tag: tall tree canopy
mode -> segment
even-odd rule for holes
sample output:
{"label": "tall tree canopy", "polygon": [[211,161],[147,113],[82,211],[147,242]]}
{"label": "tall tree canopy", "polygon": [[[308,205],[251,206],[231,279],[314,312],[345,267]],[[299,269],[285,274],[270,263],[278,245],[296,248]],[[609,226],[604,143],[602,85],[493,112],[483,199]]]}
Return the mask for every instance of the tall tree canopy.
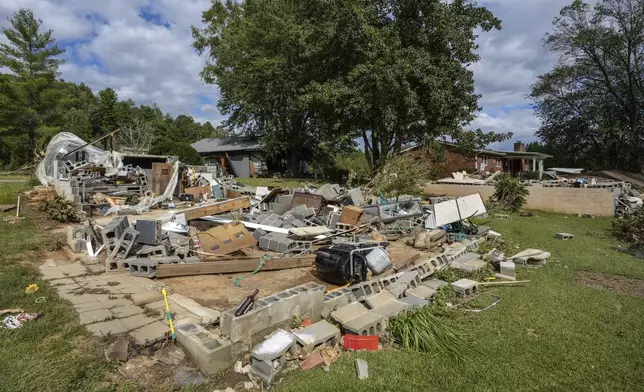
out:
{"label": "tall tree canopy", "polygon": [[536,112],[543,124],[537,134],[549,148],[564,152],[571,162],[584,165],[589,169],[621,169],[637,171],[644,169],[644,2],[640,0],[601,0],[593,6],[577,0],[561,10],[559,17],[555,18],[553,31],[545,36],[545,46],[561,57],[553,70],[541,76],[532,87],[531,97],[535,100]]}
{"label": "tall tree canopy", "polygon": [[0,168],[17,168],[26,164],[34,163],[39,151],[44,148],[54,134],[64,131],[73,133],[89,142],[120,127],[126,130],[118,139],[121,146],[138,152],[153,151],[184,157],[192,163],[200,162],[199,154],[189,145],[204,137],[224,136],[225,132],[208,122],[202,125],[189,116],[181,115],[175,118],[171,115],[162,111],[156,104],[138,106],[131,100],[120,100],[115,90],[108,87],[95,94],[88,86],[57,79],[58,66],[64,61],[63,50],[57,46],[53,32],[41,30],[42,21],[36,18],[31,10],[21,9],[9,19],[11,27],[3,29],[6,43],[0,44]]}
{"label": "tall tree canopy", "polygon": [[0,79],[0,122],[12,136],[26,134],[27,138],[27,144],[25,153],[15,164],[29,162],[34,157],[38,128],[46,124],[49,119],[55,115],[55,104],[57,100],[56,78],[59,65],[64,61],[57,56],[64,52],[56,43],[51,30],[41,31],[42,20],[36,19],[31,10],[21,9],[8,19],[12,27],[2,29],[8,43],[0,43],[0,67],[7,67],[11,73],[2,75]]}
{"label": "tall tree canopy", "polygon": [[478,60],[474,30],[500,28],[500,22],[490,11],[466,0],[443,1],[439,0],[315,0],[304,2],[293,0],[248,0],[239,3],[227,0],[213,2],[213,7],[203,14],[204,29],[192,28],[196,48],[210,58],[202,73],[206,82],[218,84],[221,92],[220,110],[229,116],[226,124],[229,128],[259,135],[266,151],[275,155],[289,154],[293,156],[323,153],[359,138],[364,141],[366,158],[372,167],[377,167],[405,144],[443,136],[466,140],[478,146],[503,139],[503,135],[464,131],[463,126],[470,122],[478,108],[472,73],[466,66]]}

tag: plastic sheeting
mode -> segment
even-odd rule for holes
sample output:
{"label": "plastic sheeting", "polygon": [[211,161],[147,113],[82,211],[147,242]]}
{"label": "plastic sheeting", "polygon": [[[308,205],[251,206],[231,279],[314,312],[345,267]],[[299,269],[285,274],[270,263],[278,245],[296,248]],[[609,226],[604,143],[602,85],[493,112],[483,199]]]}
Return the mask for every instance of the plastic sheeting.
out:
{"label": "plastic sheeting", "polygon": [[[44,157],[38,165],[36,170],[36,174],[42,185],[49,185],[54,181],[54,162],[62,158],[66,154],[88,143],[72,133],[63,132],[54,136],[48,145]],[[119,168],[123,166],[121,153],[112,153],[91,145],[89,145],[83,148],[86,153],[88,161],[103,165],[106,169],[106,174],[114,174]]]}
{"label": "plastic sheeting", "polygon": [[[44,157],[38,165],[36,170],[36,174],[40,182],[44,185],[51,185],[54,181],[57,173],[54,173],[54,162],[57,160],[64,160],[63,156],[68,153],[87,144],[84,140],[73,134],[65,131],[54,136],[48,145]],[[87,161],[100,165],[106,168],[106,176],[114,175],[123,167],[122,154],[115,152],[109,152],[92,145],[88,145],[83,148],[85,152]],[[142,197],[137,205],[133,206],[125,206],[117,205],[112,207],[107,211],[106,215],[115,213],[124,208],[133,209],[139,212],[145,211],[155,204],[164,201],[173,194],[178,182],[179,161],[176,161],[173,166],[173,175],[163,194],[156,197]]]}

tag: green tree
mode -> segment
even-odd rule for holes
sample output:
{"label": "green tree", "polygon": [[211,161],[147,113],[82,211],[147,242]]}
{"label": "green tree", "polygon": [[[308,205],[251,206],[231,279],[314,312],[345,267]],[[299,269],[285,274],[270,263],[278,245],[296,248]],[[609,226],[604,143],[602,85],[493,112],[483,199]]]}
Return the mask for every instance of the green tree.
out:
{"label": "green tree", "polygon": [[116,92],[111,88],[107,88],[98,92],[97,124],[98,136],[111,132],[117,129],[119,125],[119,120],[117,104],[118,104],[118,97]]}
{"label": "green tree", "polygon": [[644,2],[633,0],[601,0],[593,6],[576,0],[570,5],[562,8],[559,17],[555,18],[553,31],[545,36],[545,46],[560,57],[559,62],[551,71],[540,76],[532,88],[531,96],[535,103],[536,114],[543,121],[537,135],[548,147],[560,151],[572,161],[589,169],[622,169],[640,172],[644,167]]}
{"label": "green tree", "polygon": [[12,157],[15,165],[33,161],[35,155],[38,129],[45,124],[54,116],[59,91],[56,87],[56,78],[59,66],[64,60],[59,57],[65,51],[58,47],[51,30],[41,31],[42,20],[35,18],[31,10],[22,8],[9,18],[11,28],[3,28],[7,43],[0,43],[0,67],[5,67],[11,72],[0,77],[0,122],[10,136],[22,138],[26,136],[26,148],[23,154]]}
{"label": "green tree", "polygon": [[191,165],[199,165],[203,163],[202,159],[198,152],[189,144],[185,142],[176,142],[166,140],[162,141],[159,141],[150,148],[149,153],[155,155],[164,155],[177,156],[180,162]]}
{"label": "green tree", "polygon": [[446,2],[438,0],[312,0],[304,4],[294,0],[247,0],[243,4],[230,1],[213,1],[213,7],[203,14],[204,29],[193,28],[195,47],[210,58],[201,75],[207,83],[218,83],[221,92],[220,111],[229,116],[225,126],[260,136],[264,148],[271,155],[290,154],[292,164],[301,156],[313,157],[351,145],[356,136],[363,139],[367,161],[371,167],[379,167],[393,154],[398,153],[404,144],[447,136],[480,145],[503,139],[503,135],[466,132],[462,127],[473,119],[473,114],[478,108],[472,73],[466,66],[478,60],[475,41],[477,28],[486,31],[500,27],[500,22],[486,9],[466,0]]}

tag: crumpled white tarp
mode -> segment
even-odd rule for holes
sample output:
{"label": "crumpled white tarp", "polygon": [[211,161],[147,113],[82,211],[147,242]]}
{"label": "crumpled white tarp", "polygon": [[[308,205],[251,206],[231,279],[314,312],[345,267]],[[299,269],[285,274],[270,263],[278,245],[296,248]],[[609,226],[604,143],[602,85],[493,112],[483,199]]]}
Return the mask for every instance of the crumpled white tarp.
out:
{"label": "crumpled white tarp", "polygon": [[[42,185],[50,185],[54,180],[54,162],[59,159],[64,155],[88,143],[72,133],[62,132],[54,136],[49,143],[44,157],[38,165],[36,170],[36,174]],[[106,175],[114,174],[123,166],[121,153],[105,151],[92,145],[89,145],[83,148],[87,155],[88,161],[103,165],[106,169]]]}
{"label": "crumpled white tarp", "polygon": [[[66,132],[62,132],[54,136],[48,145],[46,151],[45,156],[38,165],[36,170],[36,174],[40,182],[44,185],[50,185],[54,180],[54,161],[62,159],[62,156],[88,143],[74,134]],[[92,145],[88,145],[82,149],[86,152],[88,162],[92,162],[98,165],[103,165],[106,169],[107,176],[116,174],[123,166],[122,157],[122,153],[106,151]],[[105,215],[114,213],[123,208],[132,208],[139,212],[146,211],[153,205],[163,201],[172,196],[178,183],[178,172],[180,161],[175,161],[173,167],[173,174],[171,179],[163,194],[156,197],[142,197],[137,205],[133,206],[125,206],[117,205],[110,208]]]}

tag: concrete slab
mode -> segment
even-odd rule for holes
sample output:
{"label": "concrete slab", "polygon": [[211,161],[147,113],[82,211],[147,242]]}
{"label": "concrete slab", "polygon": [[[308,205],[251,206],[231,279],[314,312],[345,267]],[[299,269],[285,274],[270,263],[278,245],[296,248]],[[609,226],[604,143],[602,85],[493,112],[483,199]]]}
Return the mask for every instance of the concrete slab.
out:
{"label": "concrete slab", "polygon": [[119,320],[111,320],[109,321],[102,322],[91,324],[86,326],[89,331],[93,334],[97,336],[102,336],[113,335],[123,333],[127,331],[126,326]]}
{"label": "concrete slab", "polygon": [[136,315],[120,319],[119,319],[128,331],[133,330],[152,323],[158,320],[148,317],[142,314]]}
{"label": "concrete slab", "polygon": [[57,286],[73,284],[76,283],[72,278],[62,278],[60,279],[56,279],[50,280],[50,284],[55,287]]}
{"label": "concrete slab", "polygon": [[60,297],[70,302],[74,305],[77,305],[92,302],[98,302],[98,298],[92,294],[83,294],[77,295],[73,293],[59,293]]}
{"label": "concrete slab", "polygon": [[137,344],[142,346],[146,346],[155,342],[163,339],[170,331],[169,326],[160,321],[156,321],[148,325],[130,332],[129,335],[133,337]]}
{"label": "concrete slab", "polygon": [[[199,305],[197,302],[187,297],[177,294],[173,294],[168,297],[168,300],[172,303],[174,303],[187,310],[191,313],[201,318],[202,322],[206,324],[210,324],[218,321],[221,315],[219,311]],[[172,305],[170,305],[171,309],[172,311]]]}
{"label": "concrete slab", "polygon": [[131,301],[124,298],[117,298],[115,299],[110,299],[98,301],[100,303],[102,307],[108,309],[116,307],[132,305],[134,304]]}
{"label": "concrete slab", "polygon": [[132,302],[136,305],[143,305],[160,300],[163,300],[163,296],[160,292],[156,291],[146,291],[148,292],[143,292],[131,295]]}
{"label": "concrete slab", "polygon": [[83,325],[90,324],[98,322],[109,321],[105,319],[110,319],[114,316],[109,310],[105,309],[95,309],[97,310],[92,310],[85,312],[79,313],[80,323]]}
{"label": "concrete slab", "polygon": [[53,267],[46,264],[39,267],[39,268],[44,280],[50,280],[66,278],[78,276],[87,275],[89,271],[81,264],[68,264],[58,265]]}
{"label": "concrete slab", "polygon": [[137,306],[133,305],[127,305],[123,306],[113,307],[111,310],[115,317],[120,318],[128,317],[134,315],[143,313],[143,309]]}
{"label": "concrete slab", "polygon": [[351,320],[361,316],[368,312],[367,308],[359,302],[354,302],[340,308],[335,311],[331,312],[331,317],[338,322],[343,325]]}
{"label": "concrete slab", "polygon": [[477,272],[482,270],[486,267],[487,263],[484,261],[479,259],[470,260],[465,262],[457,263],[457,261],[452,262],[451,267],[462,270],[468,272]]}
{"label": "concrete slab", "polygon": [[77,312],[85,312],[100,309],[106,309],[106,307],[101,303],[97,301],[95,302],[90,302],[74,305],[74,309],[75,308]]}

